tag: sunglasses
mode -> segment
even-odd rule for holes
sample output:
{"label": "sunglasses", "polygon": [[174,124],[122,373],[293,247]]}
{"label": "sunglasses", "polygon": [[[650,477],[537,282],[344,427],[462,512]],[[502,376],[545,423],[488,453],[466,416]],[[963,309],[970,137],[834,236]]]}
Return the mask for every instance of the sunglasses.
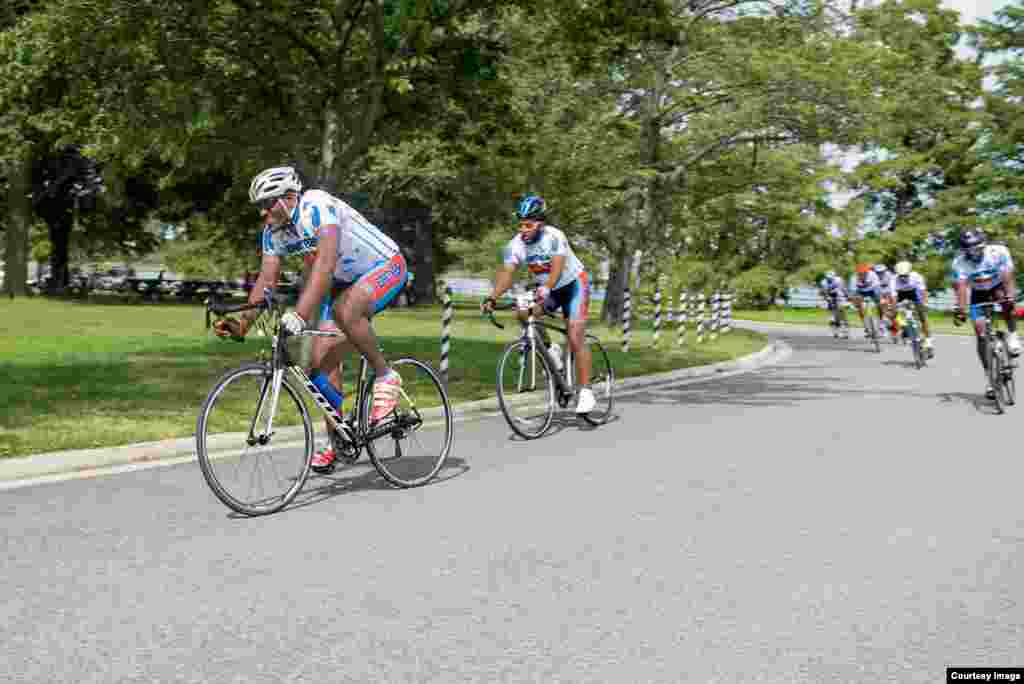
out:
{"label": "sunglasses", "polygon": [[281,195],[276,197],[268,198],[267,197],[254,203],[260,211],[264,211],[272,209],[278,201],[282,199]]}

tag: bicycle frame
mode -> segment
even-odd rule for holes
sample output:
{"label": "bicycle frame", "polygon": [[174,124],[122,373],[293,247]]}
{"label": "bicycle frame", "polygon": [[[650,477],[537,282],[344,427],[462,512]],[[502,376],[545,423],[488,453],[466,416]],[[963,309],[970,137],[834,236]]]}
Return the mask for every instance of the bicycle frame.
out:
{"label": "bicycle frame", "polygon": [[[263,320],[264,331],[272,341],[272,353],[269,366],[270,382],[264,382],[251,424],[247,441],[251,445],[268,443],[274,433],[273,419],[277,409],[284,373],[286,369],[299,381],[309,395],[321,409],[331,423],[335,432],[343,434],[357,449],[392,431],[394,420],[386,421],[362,434],[357,427],[363,424],[363,409],[369,389],[369,362],[361,353],[359,379],[356,384],[356,401],[353,411],[355,429],[351,429],[344,419],[312,381],[303,368],[292,360],[285,343],[289,337],[341,337],[340,332],[307,330],[295,335],[284,334],[279,325],[272,326]],[[271,311],[274,307],[271,293],[266,292],[264,303],[223,306],[210,305],[209,309],[219,314],[231,313],[260,308]],[[256,436],[257,424],[264,408],[268,389],[270,390],[270,410],[267,416],[265,429],[261,435]]]}

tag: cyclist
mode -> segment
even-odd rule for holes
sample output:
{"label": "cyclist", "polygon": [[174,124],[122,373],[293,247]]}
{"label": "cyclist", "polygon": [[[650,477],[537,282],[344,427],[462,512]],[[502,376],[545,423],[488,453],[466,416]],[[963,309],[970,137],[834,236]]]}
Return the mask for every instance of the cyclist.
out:
{"label": "cyclist", "polygon": [[[988,243],[984,232],[980,230],[968,230],[961,235],[959,242],[961,252],[954,260],[952,266],[954,285],[957,297],[957,305],[954,311],[955,322],[961,323],[966,320],[968,305],[971,305],[970,315],[974,323],[977,341],[977,350],[983,367],[987,371],[985,342],[983,336],[983,325],[972,305],[993,302],[1002,302],[1003,315],[1008,329],[1007,342],[1008,351],[1014,356],[1020,355],[1021,346],[1016,330],[1016,319],[1014,315],[1014,301],[1016,297],[1016,286],[1013,260],[1006,246]],[[995,397],[993,388],[989,385],[986,389],[986,395],[990,400]]]}
{"label": "cyclist", "polygon": [[[870,334],[865,323],[864,304],[864,298],[869,297],[874,301],[879,312],[881,312],[882,290],[878,275],[872,271],[871,266],[865,263],[861,263],[856,266],[856,274],[851,280],[851,287],[852,293],[850,298],[857,309],[866,337]],[[877,322],[879,336],[884,335],[884,327],[880,318]]]}
{"label": "cyclist", "polygon": [[[256,175],[249,188],[249,200],[258,207],[263,221],[261,270],[249,295],[249,303],[258,303],[264,300],[263,288],[277,285],[283,256],[301,255],[310,271],[296,307],[282,317],[281,324],[291,335],[301,332],[319,309],[320,329],[337,331],[339,325],[344,337],[314,338],[312,354],[313,373],[324,373],[335,388],[341,389],[340,363],[344,354],[355,348],[365,356],[375,372],[371,421],[378,421],[395,409],[401,385],[401,377],[389,367],[378,346],[370,319],[396,297],[407,281],[407,266],[397,244],[346,203],[321,189],[304,190],[296,170],[291,167],[272,167]],[[244,336],[258,314],[247,310],[239,320],[225,319],[217,331],[220,336]],[[330,470],[336,457],[333,449],[324,448],[315,455],[311,465],[318,470]]]}
{"label": "cyclist", "polygon": [[913,270],[910,261],[901,261],[895,265],[895,276],[892,280],[897,302],[908,301],[913,302],[916,314],[920,322],[924,338],[923,347],[928,353],[929,358],[933,357],[934,353],[927,314],[927,301],[928,297],[926,284],[924,278],[917,272]]}
{"label": "cyclist", "polygon": [[873,270],[879,280],[881,292],[881,310],[880,314],[883,320],[889,320],[889,331],[893,339],[895,339],[896,331],[895,294],[893,288],[893,275],[885,264],[882,263],[874,265]]}
{"label": "cyclist", "polygon": [[[589,386],[591,370],[591,352],[584,340],[589,309],[590,291],[589,278],[582,263],[573,251],[564,233],[557,228],[546,223],[546,202],[539,196],[530,194],[518,204],[519,232],[504,248],[503,264],[499,267],[491,294],[482,301],[481,310],[487,312],[493,309],[497,299],[511,287],[516,269],[524,263],[535,278],[537,304],[552,312],[560,309],[568,324],[568,342],[576,360],[576,371],[580,386],[576,413],[585,415],[594,409],[596,400]],[[520,318],[525,321],[527,312],[519,312]]]}
{"label": "cyclist", "polygon": [[820,283],[819,293],[825,300],[829,309],[838,321],[840,326],[835,333],[836,338],[841,335],[845,338],[849,337],[847,316],[846,316],[847,292],[842,280],[834,271],[828,271]]}

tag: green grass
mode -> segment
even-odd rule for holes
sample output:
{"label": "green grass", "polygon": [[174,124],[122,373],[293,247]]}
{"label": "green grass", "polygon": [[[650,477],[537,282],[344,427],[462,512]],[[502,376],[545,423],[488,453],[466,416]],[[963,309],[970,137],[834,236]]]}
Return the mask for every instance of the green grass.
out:
{"label": "green grass", "polygon": [[[736,320],[746,320],[764,322],[829,326],[830,314],[826,309],[787,309],[779,307],[763,310],[735,310],[732,317]],[[947,312],[931,311],[927,314],[932,333],[969,335],[973,335],[973,329],[969,324],[958,327],[954,325],[952,315]],[[852,328],[861,325],[856,311],[851,309],[848,313],[848,320]]]}
{"label": "green grass", "polygon": [[[199,407],[218,378],[228,369],[258,358],[268,341],[251,333],[243,344],[219,340],[206,332],[201,305],[124,303],[101,300],[71,301],[36,297],[16,300],[0,299],[0,366],[4,380],[0,388],[0,457],[82,448],[104,447],[192,435]],[[660,351],[650,349],[652,335],[649,322],[634,332],[631,352],[627,356],[620,351],[620,332],[594,324],[594,331],[606,341],[618,378],[716,362],[748,354],[765,346],[764,335],[738,330],[697,347],[691,343],[677,351],[672,334],[664,334]],[[508,327],[498,331],[471,306],[456,308],[450,354],[450,393],[454,402],[486,398],[493,395],[497,360],[504,345],[514,337],[514,325],[510,313],[499,314]],[[439,367],[440,309],[435,307],[389,310],[375,319],[375,327],[388,356],[412,355]],[[347,364],[345,389],[349,391],[354,364]]]}

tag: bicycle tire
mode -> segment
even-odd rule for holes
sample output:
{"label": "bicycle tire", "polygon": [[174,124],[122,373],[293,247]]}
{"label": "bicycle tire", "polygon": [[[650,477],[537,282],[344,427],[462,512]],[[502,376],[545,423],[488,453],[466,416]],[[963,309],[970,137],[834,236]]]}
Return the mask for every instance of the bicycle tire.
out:
{"label": "bicycle tire", "polygon": [[1001,414],[1005,412],[1003,401],[1002,386],[1002,367],[1000,355],[996,348],[997,342],[990,339],[988,345],[987,355],[989,363],[988,368],[988,381],[993,390],[994,404],[995,402],[997,412]]}
{"label": "bicycle tire", "polygon": [[[286,397],[292,400],[303,424],[304,446],[301,459],[294,459],[299,465],[299,470],[281,495],[254,502],[245,501],[234,495],[217,474],[218,469],[216,461],[227,461],[227,458],[215,459],[210,447],[210,420],[219,399],[225,396],[225,391],[235,382],[247,376],[260,376],[262,380],[260,394],[256,408],[257,425],[264,419],[261,407],[270,400],[269,394],[270,370],[266,364],[248,364],[227,372],[218,380],[201,407],[196,428],[196,447],[199,464],[205,480],[218,499],[232,510],[247,516],[265,515],[277,512],[289,504],[301,490],[309,476],[314,446],[314,435],[313,426],[306,405],[301,398],[301,394],[286,374],[282,379],[283,392],[279,395],[276,420],[282,411],[282,402]],[[262,472],[259,466],[260,453],[255,453],[249,463],[255,463],[258,472]],[[258,445],[246,444],[247,449]],[[257,479],[264,481],[261,473]],[[241,459],[247,456],[244,450]],[[232,409],[227,408],[225,414]]]}
{"label": "bicycle tire", "polygon": [[916,325],[907,325],[907,335],[909,337],[915,364],[917,369],[923,369],[926,365],[926,355],[922,345],[922,341],[917,330]]}
{"label": "bicycle tire", "polygon": [[[614,404],[614,370],[606,351],[597,338],[588,334],[584,338],[585,343],[591,345],[592,368],[591,373],[591,387],[597,402],[593,411],[585,414],[581,414],[584,420],[591,425],[598,426],[607,422],[611,416]],[[599,374],[601,378],[595,382]]]}
{"label": "bicycle tire", "polygon": [[[500,360],[497,371],[497,394],[500,408],[511,429],[522,438],[529,440],[541,437],[550,427],[554,418],[556,402],[553,374],[544,355],[534,346],[527,348],[530,343],[524,339],[508,344]],[[543,402],[543,413],[534,415],[534,419],[529,422],[513,414],[519,410],[535,412],[539,402]],[[531,376],[524,391],[524,373],[531,372]],[[506,389],[504,380],[507,375],[511,385]],[[543,376],[538,380],[535,372],[539,370]]]}
{"label": "bicycle tire", "polygon": [[870,341],[873,346],[875,353],[881,353],[881,345],[879,340],[879,336],[876,319],[872,314],[868,313],[865,317],[866,326],[869,332],[869,337]]}
{"label": "bicycle tire", "polygon": [[[393,414],[382,421],[386,426],[390,420],[393,427],[388,433],[366,443],[365,447],[372,464],[383,478],[396,487],[407,488],[421,486],[431,481],[442,469],[450,453],[453,437],[453,421],[449,397],[439,377],[430,365],[409,357],[392,361],[388,364],[403,378],[398,404]],[[366,392],[360,418],[360,432],[365,435],[371,428],[369,421],[372,412],[373,390]],[[393,456],[385,457],[381,444],[385,437],[391,440]],[[439,410],[440,416],[424,416],[425,411]],[[420,410],[416,404],[430,404]],[[428,447],[423,442],[437,440]],[[426,435],[432,435],[436,439],[428,440]],[[434,428],[440,428],[439,436]],[[416,450],[417,445],[422,452]]]}
{"label": "bicycle tire", "polygon": [[999,348],[997,352],[1000,358],[1001,370],[1000,376],[1001,376],[1000,390],[1004,405],[1013,406],[1016,402],[1015,381],[1013,375],[1013,367],[1008,348],[1007,348],[1004,335],[999,333]]}

